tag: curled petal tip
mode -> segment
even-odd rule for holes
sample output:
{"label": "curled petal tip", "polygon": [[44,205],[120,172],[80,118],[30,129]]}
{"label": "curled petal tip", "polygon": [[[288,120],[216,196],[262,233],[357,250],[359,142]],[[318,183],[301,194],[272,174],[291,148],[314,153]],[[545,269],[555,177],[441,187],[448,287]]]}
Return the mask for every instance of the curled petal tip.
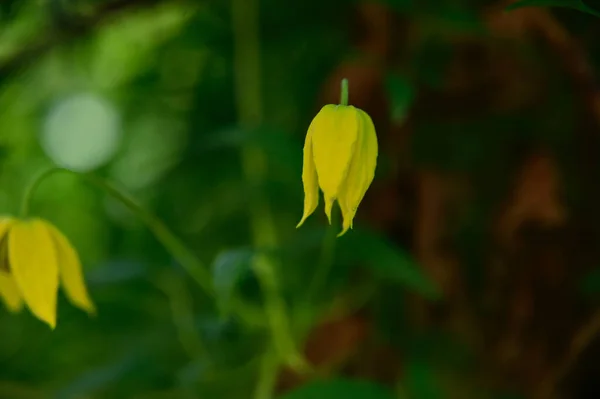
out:
{"label": "curled petal tip", "polygon": [[325,213],[328,219],[329,225],[331,225],[332,221],[332,215],[331,217],[332,212],[333,204],[335,200],[334,198],[328,198],[327,200],[326,198],[325,209]]}
{"label": "curled petal tip", "polygon": [[353,228],[353,215],[349,215],[345,213],[343,208],[343,217],[342,230],[337,236],[338,238],[344,235],[349,230]]}
{"label": "curled petal tip", "polygon": [[56,319],[53,317],[49,317],[41,319],[44,322],[49,326],[52,331],[54,331],[56,327]]}
{"label": "curled petal tip", "polygon": [[79,304],[80,309],[84,310],[89,316],[94,317],[97,315],[97,311],[96,307],[91,301],[87,301],[87,302]]}
{"label": "curled petal tip", "polygon": [[338,239],[340,237],[341,237],[347,233],[352,227],[347,225],[345,225],[340,233],[337,234]]}
{"label": "curled petal tip", "polygon": [[343,224],[343,228],[341,232],[337,235],[338,238],[342,236],[348,232],[348,230],[352,228],[352,221],[350,221],[344,220]]}
{"label": "curled petal tip", "polygon": [[310,212],[305,212],[302,217],[298,224],[297,223],[296,228],[298,228],[302,226],[305,222],[312,212],[312,211]]}

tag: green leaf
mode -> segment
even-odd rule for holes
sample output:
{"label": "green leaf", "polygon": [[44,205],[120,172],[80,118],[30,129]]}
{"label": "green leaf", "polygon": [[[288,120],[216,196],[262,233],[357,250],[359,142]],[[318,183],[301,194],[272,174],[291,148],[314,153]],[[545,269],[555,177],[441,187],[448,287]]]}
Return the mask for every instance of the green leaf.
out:
{"label": "green leaf", "polygon": [[252,250],[248,249],[236,249],[222,252],[216,258],[213,263],[212,269],[213,275],[213,284],[215,291],[218,304],[222,311],[227,311],[232,298],[236,293],[238,287],[241,280],[250,273],[250,265],[254,254]]}
{"label": "green leaf", "polygon": [[407,251],[399,247],[384,237],[374,232],[356,228],[339,239],[339,250],[338,255],[341,263],[366,264],[373,273],[388,280],[399,283],[431,300],[439,298],[440,293],[435,285],[424,273],[422,269]]}
{"label": "green leaf", "polygon": [[574,0],[522,0],[510,5],[505,9],[509,11],[520,8],[529,7],[558,7],[574,9],[583,12],[596,16],[600,17],[600,12],[587,5],[592,1]]}
{"label": "green leaf", "polygon": [[336,379],[328,381],[317,381],[304,385],[297,389],[285,395],[280,397],[280,399],[394,399],[394,395],[387,389],[377,384],[365,381],[342,379]]}

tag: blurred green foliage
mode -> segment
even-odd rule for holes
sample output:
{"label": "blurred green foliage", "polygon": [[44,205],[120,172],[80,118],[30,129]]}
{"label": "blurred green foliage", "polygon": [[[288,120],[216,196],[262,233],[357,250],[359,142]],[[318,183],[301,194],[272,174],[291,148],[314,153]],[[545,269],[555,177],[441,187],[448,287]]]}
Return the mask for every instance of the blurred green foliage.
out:
{"label": "blurred green foliage", "polygon": [[[373,265],[373,274],[363,285],[375,287],[379,278],[430,296],[436,292],[407,254],[366,229],[340,241],[332,279],[316,303],[304,303],[304,287],[310,283],[325,231],[317,217],[307,229],[294,230],[302,203],[300,176],[302,139],[315,106],[315,98],[325,75],[348,51],[342,14],[350,9],[345,2],[261,2],[260,34],[265,117],[257,132],[249,132],[237,124],[233,74],[233,42],[229,2],[149,2],[113,21],[89,28],[89,34],[78,35],[79,27],[62,25],[66,21],[88,23],[102,17],[93,10],[111,11],[100,1],[49,1],[40,6],[35,1],[3,2],[0,61],[10,66],[13,59],[27,58],[28,47],[48,46],[42,57],[27,60],[28,68],[2,76],[1,105],[0,210],[16,214],[26,184],[37,171],[54,163],[82,171],[94,170],[140,200],[144,207],[155,211],[213,271],[216,301],[203,294],[170,255],[120,203],[74,176],[56,175],[43,182],[35,197],[33,213],[52,221],[68,235],[78,249],[86,267],[86,275],[99,315],[90,319],[60,300],[58,329],[51,333],[26,312],[14,316],[2,310],[0,326],[0,398],[49,398],[101,397],[120,398],[250,397],[260,373],[260,359],[269,352],[271,338],[267,327],[245,326],[227,310],[233,295],[259,307],[263,305],[260,287],[250,265],[258,247],[253,249],[248,214],[248,193],[260,189],[273,212],[280,243],[274,254],[281,263],[279,284],[290,313],[308,314],[309,325],[319,318],[337,290],[364,290],[347,280],[352,267]],[[258,146],[267,156],[270,170],[260,187],[249,186],[241,171],[239,148],[249,145]]]}
{"label": "blurred green foliage", "polygon": [[[331,233],[321,212],[296,231],[303,200],[301,176],[303,139],[326,78],[340,62],[356,55],[346,32],[357,0],[259,1],[260,14],[260,100],[264,115],[258,127],[241,124],[235,77],[236,67],[231,2],[220,0],[133,0],[129,2],[102,0],[12,0],[0,2],[0,212],[16,214],[26,186],[37,171],[55,164],[83,172],[91,171],[110,180],[160,217],[209,269],[215,298],[202,291],[182,266],[122,204],[74,175],[57,175],[45,181],[37,192],[32,212],[53,222],[70,238],[82,257],[90,290],[99,310],[97,317],[89,318],[60,298],[58,328],[52,332],[26,312],[15,315],[0,309],[0,398],[18,399],[57,398],[188,398],[267,399],[274,388],[277,370],[284,362],[275,352],[272,327],[264,320],[266,296],[253,262],[261,255],[274,260],[278,292],[289,317],[294,343],[301,347],[311,328],[330,315],[347,315],[367,307],[375,316],[375,338],[403,354],[403,371],[394,387],[347,377],[312,381],[282,395],[282,399],[356,398],[503,398],[459,377],[478,367],[470,346],[442,332],[413,329],[408,322],[406,302],[436,302],[442,295],[407,248],[362,224],[336,242],[329,272],[314,298],[307,294],[322,266],[323,248]],[[539,142],[553,149],[568,149],[576,112],[565,82],[558,77],[548,84],[547,100],[524,112],[447,121],[430,114],[415,121],[411,166],[429,166],[446,171],[466,173],[482,188],[453,237],[469,271],[469,290],[479,288],[487,220],[511,181],[515,143]],[[454,51],[445,37],[467,33],[483,37],[487,34],[478,12],[485,1],[381,0],[418,26],[419,38],[411,45],[404,70],[387,70],[386,90],[394,123],[403,124],[422,91],[437,90],[444,86]],[[272,219],[278,246],[265,248],[255,245],[250,203],[257,193]],[[250,180],[239,152],[247,147],[259,149],[269,164],[261,181]],[[233,304],[236,297],[261,315],[261,322],[250,326],[237,316]],[[524,45],[530,63],[552,70],[530,46]],[[598,294],[597,271],[581,287],[587,294]],[[517,6],[566,4],[541,1],[521,1]],[[592,6],[581,0],[578,9],[594,13]]]}

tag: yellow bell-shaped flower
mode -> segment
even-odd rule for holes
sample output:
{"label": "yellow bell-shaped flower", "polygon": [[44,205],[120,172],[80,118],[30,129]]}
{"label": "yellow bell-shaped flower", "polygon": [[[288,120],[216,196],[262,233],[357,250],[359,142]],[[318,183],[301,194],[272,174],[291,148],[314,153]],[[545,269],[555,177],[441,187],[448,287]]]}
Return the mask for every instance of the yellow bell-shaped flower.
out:
{"label": "yellow bell-shaped flower", "polygon": [[26,304],[34,315],[52,328],[56,327],[56,310],[59,281],[65,291],[67,298],[76,306],[90,313],[95,313],[95,308],[86,289],[79,257],[67,238],[56,228],[48,222],[38,219],[19,220],[12,218],[0,218],[0,295],[9,310],[17,312]]}
{"label": "yellow bell-shaped flower", "polygon": [[331,104],[323,107],[313,120],[308,130],[305,142],[302,179],[305,193],[303,216],[297,227],[301,226],[307,218],[318,206],[319,186],[323,192],[325,203],[325,212],[330,222],[333,203],[337,200],[343,215],[343,228],[338,237],[346,233],[353,225],[353,219],[364,196],[374,177],[378,153],[378,145],[374,125],[369,115],[363,111],[352,106]]}

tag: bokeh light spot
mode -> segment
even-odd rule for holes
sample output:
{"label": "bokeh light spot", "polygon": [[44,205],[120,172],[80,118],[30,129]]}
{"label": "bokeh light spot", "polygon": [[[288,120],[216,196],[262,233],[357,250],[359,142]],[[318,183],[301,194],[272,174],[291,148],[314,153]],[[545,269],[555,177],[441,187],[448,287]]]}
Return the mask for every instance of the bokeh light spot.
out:
{"label": "bokeh light spot", "polygon": [[121,124],[119,114],[112,104],[97,95],[91,94],[79,94],[59,102],[51,109],[43,127],[41,141],[42,146],[47,154],[57,165],[81,172],[90,171],[107,163],[114,155],[118,149],[121,136]]}

